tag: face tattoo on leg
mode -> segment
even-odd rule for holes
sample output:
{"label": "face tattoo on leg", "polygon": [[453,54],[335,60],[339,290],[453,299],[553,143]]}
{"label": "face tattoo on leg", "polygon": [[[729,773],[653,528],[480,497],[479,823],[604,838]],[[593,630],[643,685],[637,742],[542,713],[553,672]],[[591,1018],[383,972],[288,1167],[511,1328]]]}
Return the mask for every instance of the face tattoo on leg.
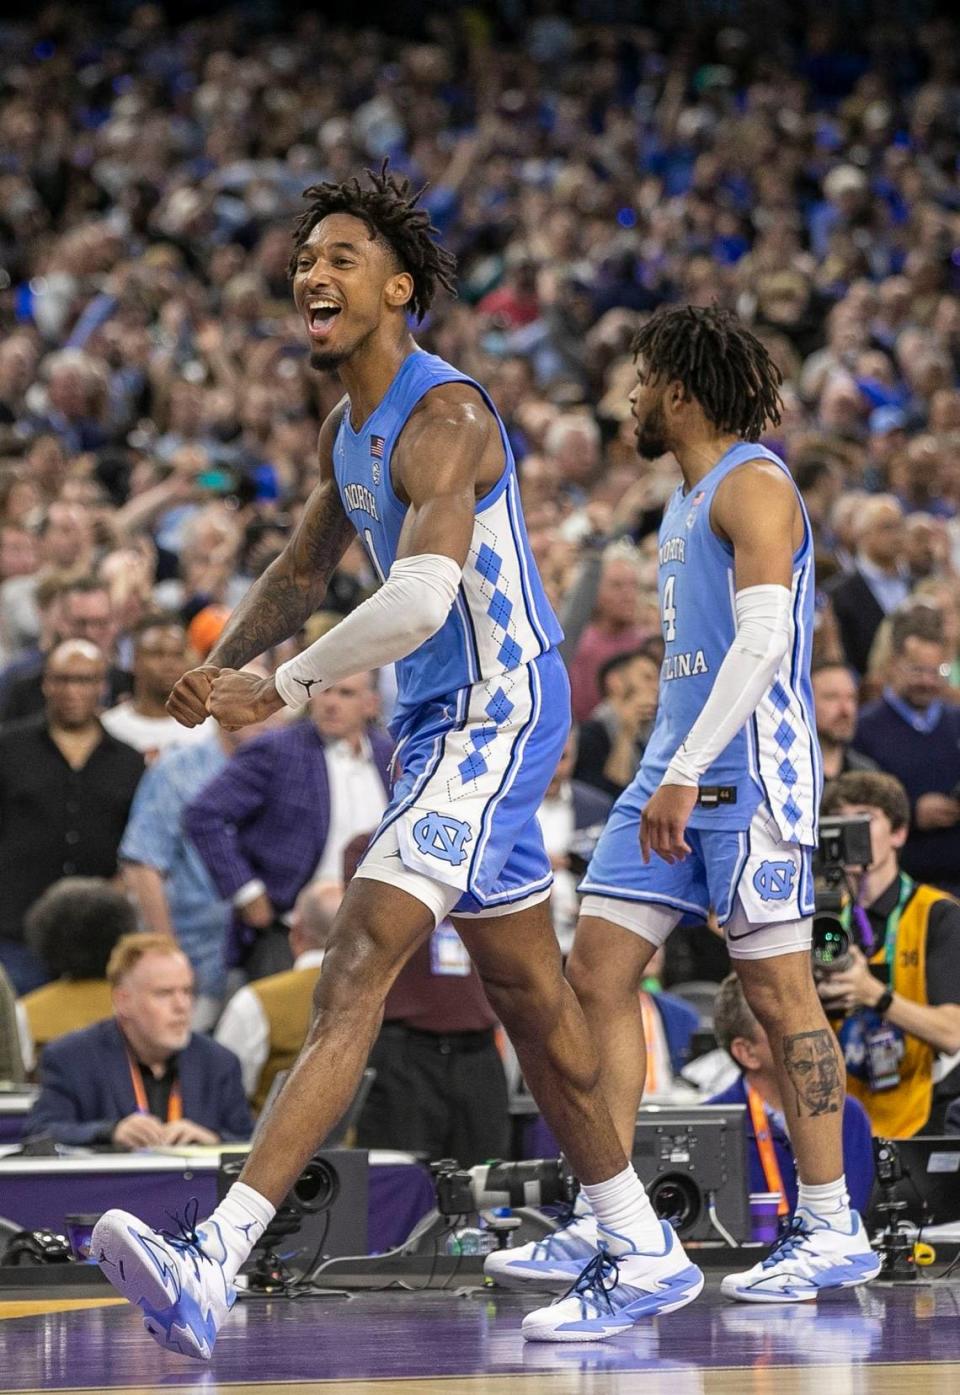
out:
{"label": "face tattoo on leg", "polygon": [[840,1111],[843,1096],[839,1066],[832,1033],[827,1028],[788,1036],[783,1039],[783,1058],[789,1078],[796,1092],[798,1117],[815,1117]]}

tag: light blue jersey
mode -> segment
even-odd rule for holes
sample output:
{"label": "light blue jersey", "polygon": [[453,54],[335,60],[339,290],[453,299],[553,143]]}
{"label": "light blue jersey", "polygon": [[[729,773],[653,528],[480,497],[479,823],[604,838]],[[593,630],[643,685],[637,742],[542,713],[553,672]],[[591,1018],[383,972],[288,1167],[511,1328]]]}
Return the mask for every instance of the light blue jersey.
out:
{"label": "light blue jersey", "polygon": [[[548,896],[552,874],[536,815],[558,763],[569,728],[569,684],[557,646],[563,634],[543,591],[520,512],[515,464],[506,433],[484,389],[438,357],[417,350],[405,359],[386,394],[359,431],[353,431],[345,409],[334,445],[335,475],[344,506],[382,580],[394,562],[407,508],[395,494],[390,471],[393,450],[407,419],[426,393],[443,383],[464,382],[478,390],[498,423],[505,459],[503,474],[476,506],[474,529],[456,603],[442,629],[397,665],[398,704],[390,727],[398,739],[395,761],[397,776],[390,803],[358,870],[358,875],[385,881],[422,900],[438,923],[445,916],[497,916],[525,908]],[[416,465],[429,473],[434,462],[427,456]]]}
{"label": "light blue jersey", "polygon": [[[736,631],[734,560],[732,547],[717,537],[709,520],[716,489],[735,468],[753,459],[767,459],[787,471],[779,457],[756,443],[742,442],[731,448],[689,494],[679,487],[667,505],[659,535],[659,599],[665,650],[656,723],[641,766],[643,784],[655,791],[676,751],[702,711]],[[689,822],[692,828],[747,828],[761,800],[767,803],[785,842],[815,846],[822,775],[816,731],[810,669],[814,614],[814,565],[811,529],[804,513],[804,541],[794,557],[790,644],[780,669],[750,720],[703,775],[700,786],[734,787],[737,801],[712,808],[697,806]]]}
{"label": "light blue jersey", "polygon": [[742,442],[731,448],[689,493],[679,487],[667,505],[659,534],[659,600],[665,648],[656,724],[637,775],[616,803],[579,889],[586,895],[581,914],[608,917],[659,943],[650,928],[609,909],[616,902],[646,903],[670,909],[677,917],[702,918],[712,906],[723,925],[732,919],[739,901],[748,929],[727,927],[731,954],[787,952],[803,945],[769,940],[757,950],[757,929],[805,919],[813,911],[812,850],[816,845],[822,777],[810,675],[814,583],[812,535],[805,513],[803,543],[794,555],[789,646],[781,666],[749,721],[701,777],[701,790],[719,786],[729,801],[696,806],[688,822],[689,856],[671,865],[655,854],[647,864],[640,858],[639,835],[643,809],[657,789],[675,753],[702,712],[736,632],[734,557],[732,547],[719,539],[709,523],[717,487],[738,466],[755,459],[770,460],[787,472],[782,460],[758,444]]}
{"label": "light blue jersey", "polygon": [[[476,522],[457,600],[444,626],[412,654],[397,663],[398,701],[392,729],[402,731],[409,716],[434,699],[528,664],[557,645],[563,634],[545,595],[529,545],[521,512],[515,465],[507,434],[484,388],[438,357],[418,350],[406,357],[385,396],[357,432],[350,426],[349,404],[344,412],[334,446],[335,476],[345,509],[363,543],[377,575],[383,581],[394,562],[407,507],[396,497],[391,477],[391,457],[397,441],[414,408],[430,390],[444,383],[464,382],[479,391],[499,425],[506,465],[498,482],[476,505]],[[428,472],[432,463],[426,458],[421,467]]]}

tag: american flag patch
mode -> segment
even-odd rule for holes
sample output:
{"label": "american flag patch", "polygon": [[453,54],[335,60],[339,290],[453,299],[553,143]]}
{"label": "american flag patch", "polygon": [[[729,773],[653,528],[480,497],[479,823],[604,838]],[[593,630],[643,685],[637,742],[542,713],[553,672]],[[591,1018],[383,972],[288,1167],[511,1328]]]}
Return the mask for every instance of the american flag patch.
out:
{"label": "american flag patch", "polygon": [[385,438],[373,434],[370,438],[370,451],[373,458],[382,460],[384,456]]}

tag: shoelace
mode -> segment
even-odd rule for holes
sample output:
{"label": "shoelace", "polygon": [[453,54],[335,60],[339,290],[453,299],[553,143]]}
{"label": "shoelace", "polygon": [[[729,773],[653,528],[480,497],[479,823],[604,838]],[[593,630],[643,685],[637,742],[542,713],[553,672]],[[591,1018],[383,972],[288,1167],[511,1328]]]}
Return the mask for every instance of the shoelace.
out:
{"label": "shoelace", "polygon": [[187,1202],[182,1218],[179,1213],[166,1212],[178,1227],[177,1233],[166,1230],[159,1231],[161,1238],[174,1249],[190,1255],[196,1264],[197,1258],[210,1259],[202,1247],[202,1241],[196,1229],[199,1207],[198,1198],[192,1198]]}
{"label": "shoelace", "polygon": [[767,1269],[786,1259],[792,1259],[810,1236],[810,1232],[802,1218],[795,1216],[783,1234],[775,1243],[769,1254],[762,1262],[762,1268]]}
{"label": "shoelace", "polygon": [[619,1267],[616,1259],[609,1254],[605,1246],[601,1245],[598,1252],[582,1271],[575,1282],[563,1297],[576,1296],[583,1301],[593,1301],[598,1308],[604,1307],[612,1314],[614,1310],[609,1296],[619,1283]]}

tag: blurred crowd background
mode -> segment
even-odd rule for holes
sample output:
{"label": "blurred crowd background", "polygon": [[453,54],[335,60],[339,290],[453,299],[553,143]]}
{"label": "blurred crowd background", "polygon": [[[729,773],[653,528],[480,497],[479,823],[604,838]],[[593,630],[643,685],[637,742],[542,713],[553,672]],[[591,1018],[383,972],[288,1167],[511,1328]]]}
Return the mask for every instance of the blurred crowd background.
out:
{"label": "blurred crowd background", "polygon": [[[520,1],[420,12],[410,37],[252,9],[171,21],[151,3],[106,13],[60,4],[0,25],[0,852],[11,891],[0,929],[10,976],[34,984],[38,965],[21,954],[29,908],[61,876],[111,876],[139,775],[119,762],[108,780],[127,799],[86,861],[88,823],[107,820],[95,784],[88,816],[68,813],[43,866],[30,837],[52,839],[44,801],[66,797],[52,776],[27,809],[22,792],[43,760],[24,757],[24,731],[95,721],[148,762],[191,735],[164,722],[163,698],[176,677],[208,652],[233,605],[285,543],[313,483],[317,425],[341,396],[337,379],[313,373],[287,280],[291,225],[304,186],[389,162],[426,190],[422,200],[459,263],[459,298],[436,303],[416,338],[488,386],[512,439],[533,548],[564,626],[578,732],[559,777],[611,799],[630,779],[654,718],[659,658],[655,533],[676,465],[638,460],[627,398],[635,376],[630,341],[646,315],[665,302],[731,306],[764,342],[784,373],[783,418],[763,439],[784,456],[800,487],[817,537],[818,718],[829,774],[872,760],[907,784],[914,823],[904,865],[940,887],[960,888],[960,747],[951,738],[919,770],[875,720],[885,693],[922,743],[960,696],[960,93],[957,26],[931,8],[800,7],[681,5],[665,29],[632,21],[636,6],[581,7],[579,19]],[[576,915],[575,870],[599,808],[590,802],[578,825],[555,818],[558,933],[568,941]],[[376,583],[359,545],[351,547],[302,643],[354,608]],[[203,992],[222,1000],[228,916],[193,909]],[[677,943],[675,977],[722,977],[722,944]],[[388,719],[392,682],[385,672],[349,720]],[[143,884],[132,888],[148,926],[160,929]],[[344,718],[313,715],[334,742]],[[62,639],[86,640],[95,650],[56,651]],[[337,827],[343,846],[363,828]]]}

